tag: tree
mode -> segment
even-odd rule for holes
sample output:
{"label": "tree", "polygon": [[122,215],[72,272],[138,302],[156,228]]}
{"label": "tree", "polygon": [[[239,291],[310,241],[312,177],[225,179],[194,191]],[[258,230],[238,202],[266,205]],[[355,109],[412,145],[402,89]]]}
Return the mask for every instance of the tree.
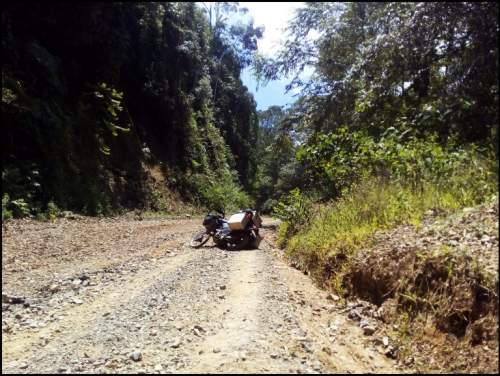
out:
{"label": "tree", "polygon": [[258,125],[254,99],[239,79],[241,68],[247,64],[261,32],[251,24],[230,24],[229,15],[233,6],[217,5],[212,22],[196,3],[79,3],[71,4],[7,3],[2,12],[2,52],[6,58],[2,70],[3,89],[2,102],[4,137],[2,141],[4,190],[12,200],[22,199],[41,210],[52,200],[60,207],[94,214],[120,207],[147,207],[149,198],[155,196],[148,185],[148,168],[161,165],[170,187],[184,192],[186,199],[200,200],[206,190],[201,184],[214,184],[219,180],[235,191],[241,183],[250,191],[255,175],[256,159],[253,146],[256,142]]}
{"label": "tree", "polygon": [[[453,135],[468,143],[484,140],[496,134],[498,94],[497,80],[498,68],[498,5],[493,3],[309,3],[298,11],[289,28],[290,37],[276,59],[257,60],[254,67],[264,80],[295,73],[289,87],[300,85],[303,89],[302,93],[316,110],[310,120],[316,130],[331,131],[344,124],[356,129],[365,128],[375,135],[394,125],[416,129],[422,134],[438,132],[443,143]],[[306,83],[299,82],[298,75],[309,64],[315,68],[314,78]],[[306,37],[314,30],[320,36],[314,41]]]}

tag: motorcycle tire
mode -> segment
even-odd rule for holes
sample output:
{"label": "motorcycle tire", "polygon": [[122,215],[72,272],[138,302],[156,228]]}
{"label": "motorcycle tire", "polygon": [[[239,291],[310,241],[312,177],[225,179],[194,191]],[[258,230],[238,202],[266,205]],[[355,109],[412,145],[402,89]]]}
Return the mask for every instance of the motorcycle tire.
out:
{"label": "motorcycle tire", "polygon": [[210,238],[211,235],[209,233],[208,235],[206,231],[201,231],[195,235],[191,240],[189,245],[193,248],[199,248],[205,244],[206,243],[207,243]]}
{"label": "motorcycle tire", "polygon": [[232,239],[227,242],[226,249],[229,251],[234,251],[241,250],[247,246],[251,239],[250,235],[248,234],[243,234],[242,236],[238,237],[240,239]]}
{"label": "motorcycle tire", "polygon": [[214,236],[213,241],[215,245],[216,246],[222,249],[225,249],[226,247],[226,240],[215,237]]}

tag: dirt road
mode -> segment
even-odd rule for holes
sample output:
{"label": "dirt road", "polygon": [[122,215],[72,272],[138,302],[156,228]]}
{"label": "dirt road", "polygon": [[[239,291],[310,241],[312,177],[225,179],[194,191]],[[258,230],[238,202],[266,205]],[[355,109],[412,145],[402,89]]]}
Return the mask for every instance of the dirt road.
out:
{"label": "dirt road", "polygon": [[271,219],[264,219],[263,240],[259,250],[229,252],[207,245],[201,249],[190,249],[186,244],[190,237],[200,226],[200,219],[170,220],[96,219],[87,218],[75,220],[59,219],[54,223],[15,221],[3,225],[2,274],[2,373],[106,372],[189,373],[196,372],[251,373],[399,372],[394,361],[382,354],[382,350],[373,344],[374,335],[365,335],[357,322],[348,319],[339,303],[326,299],[327,293],[316,288],[307,276],[285,264],[280,257],[280,251],[273,247],[274,228]]}

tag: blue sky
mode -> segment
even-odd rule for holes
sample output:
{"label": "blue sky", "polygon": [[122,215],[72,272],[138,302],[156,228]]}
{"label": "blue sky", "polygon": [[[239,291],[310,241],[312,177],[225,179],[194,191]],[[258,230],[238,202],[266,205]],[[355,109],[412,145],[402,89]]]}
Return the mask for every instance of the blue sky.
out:
{"label": "blue sky", "polygon": [[242,72],[241,77],[243,82],[253,94],[256,101],[258,110],[264,110],[270,106],[275,105],[283,106],[292,103],[295,99],[292,92],[285,94],[285,87],[288,82],[287,80],[271,81],[265,87],[261,84],[257,91],[257,85],[255,80],[252,76],[249,68],[247,68]]}

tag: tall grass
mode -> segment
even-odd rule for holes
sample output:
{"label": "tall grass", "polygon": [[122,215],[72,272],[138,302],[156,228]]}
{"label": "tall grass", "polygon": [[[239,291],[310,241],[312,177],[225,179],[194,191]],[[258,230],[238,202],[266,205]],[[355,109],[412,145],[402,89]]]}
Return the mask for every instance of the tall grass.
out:
{"label": "tall grass", "polygon": [[326,283],[335,289],[341,290],[340,276],[357,250],[368,245],[371,237],[376,231],[390,228],[402,224],[420,224],[426,212],[433,210],[439,213],[448,213],[464,207],[476,205],[491,199],[493,195],[498,195],[498,183],[492,162],[475,156],[458,166],[452,175],[440,180],[438,176],[427,181],[396,182],[376,177],[367,178],[354,185],[339,199],[319,207],[314,217],[294,235],[289,237],[291,223],[285,222],[285,231],[280,231],[281,243],[286,245],[286,254],[295,265],[304,270],[308,270],[312,276],[321,283]]}

